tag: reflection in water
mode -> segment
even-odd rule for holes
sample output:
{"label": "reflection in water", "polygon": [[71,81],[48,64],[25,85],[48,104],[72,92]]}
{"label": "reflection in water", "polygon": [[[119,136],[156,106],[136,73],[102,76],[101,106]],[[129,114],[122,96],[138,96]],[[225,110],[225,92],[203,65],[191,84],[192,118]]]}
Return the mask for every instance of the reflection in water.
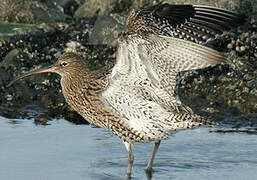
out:
{"label": "reflection in water", "polygon": [[9,124],[16,125],[20,124],[24,121],[21,120],[19,120],[17,119],[18,120],[13,119],[12,121],[12,119],[8,121]]}
{"label": "reflection in water", "polygon": [[[0,117],[0,179],[16,179],[23,180],[46,179],[58,179],[67,180],[74,179],[79,180],[112,179],[126,179],[127,157],[126,150],[121,142],[118,138],[101,128],[93,128],[87,125],[74,125],[64,120],[55,120],[49,121],[50,126],[36,126],[33,119],[29,120],[16,119],[16,120],[5,119]],[[173,179],[177,180],[186,179],[190,180],[199,179],[218,180],[233,179],[251,179],[255,176],[257,169],[256,165],[257,161],[256,157],[257,141],[256,135],[244,133],[208,133],[215,128],[200,128],[197,129],[180,132],[170,137],[170,139],[163,141],[155,160],[154,165],[154,171],[152,175],[152,179]],[[153,147],[153,143],[146,144],[135,144],[134,153],[135,158],[133,169],[132,180],[150,179],[151,175],[145,173],[145,168]]]}

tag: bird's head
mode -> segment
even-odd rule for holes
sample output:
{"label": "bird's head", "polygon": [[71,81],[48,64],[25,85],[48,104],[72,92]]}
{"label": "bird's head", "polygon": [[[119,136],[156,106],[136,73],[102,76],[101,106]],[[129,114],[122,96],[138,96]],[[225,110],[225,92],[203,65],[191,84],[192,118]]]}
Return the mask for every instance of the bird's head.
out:
{"label": "bird's head", "polygon": [[50,73],[48,72],[60,74],[62,78],[68,77],[70,78],[74,76],[74,75],[79,76],[83,74],[86,68],[86,64],[80,56],[75,54],[76,53],[67,52],[69,53],[64,53],[56,62],[56,63],[51,66],[37,70],[31,72],[25,73],[25,74],[18,77],[17,77],[8,84],[8,87],[12,85],[16,81],[32,75],[46,73]]}

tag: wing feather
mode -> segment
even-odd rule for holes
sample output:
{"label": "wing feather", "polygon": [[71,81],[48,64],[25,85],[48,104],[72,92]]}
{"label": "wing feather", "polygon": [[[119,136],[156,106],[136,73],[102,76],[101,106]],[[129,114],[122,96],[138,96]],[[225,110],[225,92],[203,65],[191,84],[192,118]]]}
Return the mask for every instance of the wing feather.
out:
{"label": "wing feather", "polygon": [[115,114],[131,128],[139,132],[144,134],[145,142],[150,141],[160,140],[168,137],[169,132],[177,130],[195,127],[204,124],[213,124],[211,123],[188,111],[178,112],[176,107],[184,107],[181,103],[173,94],[168,87],[172,87],[174,90],[176,76],[179,71],[204,67],[226,61],[222,55],[208,48],[189,42],[175,38],[167,37],[156,35],[150,35],[143,38],[141,36],[132,35],[121,38],[117,52],[117,61],[114,67],[107,86],[100,94],[101,99],[104,105],[107,109]]}
{"label": "wing feather", "polygon": [[222,34],[223,31],[231,29],[241,25],[244,21],[246,17],[243,15],[234,13],[230,11],[219,8],[207,6],[199,5],[175,5],[164,3],[166,4],[159,4],[155,6],[141,10],[137,11],[133,11],[128,18],[126,25],[126,30],[129,34],[147,32],[184,39],[199,43],[204,43],[210,40],[215,38],[218,34]]}
{"label": "wing feather", "polygon": [[146,37],[148,41],[138,47],[139,49],[138,51],[140,58],[145,65],[146,68],[149,75],[153,80],[159,88],[165,89],[169,92],[171,96],[174,96],[174,90],[176,82],[176,77],[178,72],[191,70],[204,68],[210,66],[222,63],[226,63],[228,62],[224,56],[220,53],[214,50],[192,42],[180,39],[170,37],[155,35],[150,35]]}

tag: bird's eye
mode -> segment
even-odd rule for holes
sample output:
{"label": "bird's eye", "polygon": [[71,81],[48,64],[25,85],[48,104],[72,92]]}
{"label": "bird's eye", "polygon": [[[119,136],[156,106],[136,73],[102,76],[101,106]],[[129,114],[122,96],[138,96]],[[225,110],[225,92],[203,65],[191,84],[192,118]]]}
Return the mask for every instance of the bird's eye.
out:
{"label": "bird's eye", "polygon": [[69,64],[66,62],[62,62],[60,65],[63,67],[67,66]]}

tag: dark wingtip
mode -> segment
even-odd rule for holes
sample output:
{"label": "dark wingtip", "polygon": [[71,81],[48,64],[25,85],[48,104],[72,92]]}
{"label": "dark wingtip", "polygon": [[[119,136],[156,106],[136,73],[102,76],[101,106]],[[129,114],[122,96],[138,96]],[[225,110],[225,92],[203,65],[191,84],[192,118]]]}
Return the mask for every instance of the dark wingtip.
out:
{"label": "dark wingtip", "polygon": [[221,8],[203,5],[193,5],[197,13],[195,14],[203,15],[203,18],[209,18],[214,20],[214,25],[215,23],[215,19],[218,20],[217,23],[223,23],[224,27],[224,29],[230,29],[243,25],[247,18],[247,16],[243,14],[234,12],[232,11]]}

